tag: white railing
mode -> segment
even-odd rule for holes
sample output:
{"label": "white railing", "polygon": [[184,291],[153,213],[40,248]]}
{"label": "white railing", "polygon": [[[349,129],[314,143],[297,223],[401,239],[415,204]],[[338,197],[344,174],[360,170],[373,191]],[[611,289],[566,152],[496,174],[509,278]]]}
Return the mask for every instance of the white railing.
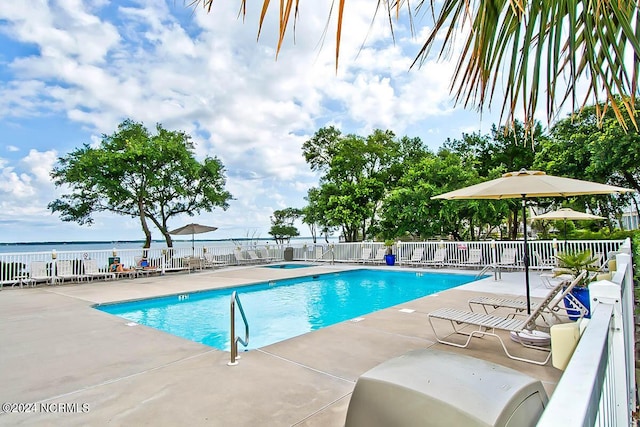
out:
{"label": "white railing", "polygon": [[590,284],[589,289],[592,316],[538,424],[541,427],[561,426],[565,427],[580,426],[630,426],[634,423],[632,415],[636,408],[635,351],[633,308],[634,298],[633,272],[630,240],[627,239],[620,249],[621,253],[616,256],[617,269],[611,281],[603,280]]}
{"label": "white railing", "polygon": [[[75,274],[83,275],[83,260],[94,259],[100,270],[106,271],[114,257],[118,257],[125,267],[135,267],[140,259],[144,257],[153,269],[162,272],[185,270],[190,266],[188,259],[194,257],[202,261],[202,268],[214,266],[236,265],[237,261],[233,254],[237,248],[232,245],[220,246],[216,245],[180,248],[122,249],[112,250],[4,253],[0,253],[0,285],[17,284],[31,275],[30,270],[33,261],[46,262],[46,277],[40,280],[54,283],[56,278],[56,264],[58,260],[71,260]],[[514,248],[517,253],[515,268],[524,268],[523,257],[523,241],[494,241],[472,242],[431,241],[427,242],[397,242],[392,249],[396,257],[396,264],[401,265],[410,259],[416,248],[423,248],[423,260],[432,259],[436,250],[444,248],[447,254],[444,265],[453,266],[463,265],[468,258],[471,249],[481,249],[482,255],[478,268],[498,264],[505,248]],[[595,254],[602,254],[603,261],[622,244],[623,240],[612,240],[574,241],[564,242],[547,240],[547,241],[529,241],[530,269],[549,268],[548,262],[555,259],[555,255],[566,250],[580,250],[589,249]],[[364,248],[370,248],[373,257],[384,244],[380,242],[359,242],[355,243],[318,244],[313,246],[308,244],[293,246],[293,261],[351,262],[361,260]],[[259,256],[265,255],[272,260],[282,260],[285,254],[285,245],[243,247],[240,251],[255,250]]]}
{"label": "white railing", "polygon": [[[201,261],[199,268],[218,267],[239,264],[233,254],[237,247],[233,245],[227,246],[200,246],[192,248],[175,248],[123,249],[75,251],[0,253],[0,285],[14,285],[47,283],[54,284],[59,278],[57,264],[63,260],[71,261],[73,273],[80,281],[84,274],[84,260],[95,260],[99,271],[106,272],[116,257],[125,268],[136,268],[143,257],[148,263],[147,271],[155,271],[163,274],[167,272],[186,270],[194,266],[188,262],[194,258]],[[243,252],[249,249],[256,250],[259,257],[265,255],[271,260],[283,259],[283,248],[279,246],[258,246],[241,248]],[[44,271],[35,276],[31,268],[36,264],[44,264]]]}
{"label": "white railing", "polygon": [[[524,250],[523,241],[480,241],[465,242],[445,241],[431,241],[427,242],[397,242],[392,249],[396,257],[396,263],[401,265],[410,259],[416,248],[423,248],[423,260],[430,260],[437,249],[444,248],[446,252],[445,265],[454,266],[463,265],[468,258],[470,249],[480,249],[482,253],[480,266],[495,265],[500,261],[501,255],[506,248],[515,248],[517,267],[524,269]],[[590,240],[561,242],[556,240],[528,241],[530,258],[529,265],[532,270],[549,268],[549,262],[555,260],[555,256],[563,252],[589,250],[594,254],[602,255],[602,261],[606,260],[610,254],[616,252],[624,240]],[[300,261],[307,261],[312,260],[338,262],[350,262],[361,259],[363,248],[370,248],[372,256],[376,253],[379,248],[383,248],[384,244],[380,242],[355,242],[349,243],[306,245],[294,247],[294,259]],[[324,255],[321,259],[317,257],[317,248],[321,248]]]}

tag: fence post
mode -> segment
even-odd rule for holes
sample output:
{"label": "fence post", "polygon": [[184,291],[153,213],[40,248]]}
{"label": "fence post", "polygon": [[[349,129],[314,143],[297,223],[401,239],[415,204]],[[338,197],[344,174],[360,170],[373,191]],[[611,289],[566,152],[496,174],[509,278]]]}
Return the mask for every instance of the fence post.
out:
{"label": "fence post", "polygon": [[627,387],[628,383],[626,358],[625,351],[625,334],[622,313],[622,299],[621,288],[619,285],[607,280],[602,280],[590,284],[589,287],[591,310],[595,310],[596,306],[601,303],[608,304],[613,306],[609,337],[609,364],[611,379],[609,383],[612,389],[613,397],[612,401],[616,407],[610,409],[615,413],[614,418],[619,425],[631,425]]}

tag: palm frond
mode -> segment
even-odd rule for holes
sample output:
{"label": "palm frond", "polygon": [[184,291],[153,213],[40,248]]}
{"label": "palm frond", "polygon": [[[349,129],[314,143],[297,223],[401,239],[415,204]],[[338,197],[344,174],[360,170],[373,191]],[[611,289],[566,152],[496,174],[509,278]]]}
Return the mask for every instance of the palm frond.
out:
{"label": "palm frond", "polygon": [[[406,9],[413,29],[413,17],[427,4],[435,11],[433,29],[420,49],[412,66],[425,64],[433,47],[439,47],[440,60],[454,50],[457,34],[468,34],[455,69],[451,89],[457,103],[482,109],[491,105],[500,83],[504,83],[504,96],[501,109],[501,119],[512,123],[521,107],[526,124],[534,123],[541,94],[545,94],[548,122],[552,121],[568,101],[573,112],[605,100],[625,129],[624,109],[637,129],[635,107],[640,67],[640,0],[442,0],[419,0],[413,5],[407,0],[377,0],[376,13],[384,7],[393,34],[393,17],[399,18],[401,9]],[[280,0],[277,54],[281,48],[291,16],[294,0]],[[338,66],[346,0],[337,0],[336,70]],[[187,0],[190,6],[203,6],[207,13],[211,11],[213,0]],[[263,0],[258,32],[259,37],[270,0]],[[297,20],[299,0],[295,0],[293,23]],[[577,97],[586,83],[588,89],[580,101]],[[616,104],[615,96],[621,96],[623,111]],[[597,110],[600,121],[606,112],[605,108]],[[247,0],[240,0],[243,16]]]}

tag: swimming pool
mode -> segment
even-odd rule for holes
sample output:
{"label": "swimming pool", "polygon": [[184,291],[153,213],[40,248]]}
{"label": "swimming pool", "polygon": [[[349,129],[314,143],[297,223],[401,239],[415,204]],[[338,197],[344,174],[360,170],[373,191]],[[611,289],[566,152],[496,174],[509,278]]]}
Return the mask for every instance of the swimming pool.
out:
{"label": "swimming pool", "polygon": [[[302,277],[252,285],[113,304],[95,306],[99,310],[194,341],[226,351],[230,350],[229,317],[230,296],[235,289],[238,293],[250,326],[250,341],[248,349],[258,348],[395,305],[474,281],[475,277],[471,275],[418,272],[399,272],[361,269],[343,272]],[[243,330],[242,321],[238,313],[236,320],[237,329]]]}
{"label": "swimming pool", "polygon": [[271,264],[273,265],[268,265],[264,266],[265,268],[282,269],[293,269],[311,267],[315,265],[311,264]]}

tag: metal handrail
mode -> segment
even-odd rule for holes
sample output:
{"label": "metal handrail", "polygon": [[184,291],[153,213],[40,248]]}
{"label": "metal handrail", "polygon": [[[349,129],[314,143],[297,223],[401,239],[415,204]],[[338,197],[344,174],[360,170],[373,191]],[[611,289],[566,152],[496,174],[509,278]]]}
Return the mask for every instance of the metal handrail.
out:
{"label": "metal handrail", "polygon": [[[230,308],[230,327],[231,347],[230,351],[231,355],[231,359],[228,365],[233,366],[238,364],[237,359],[239,359],[238,352],[238,341],[244,346],[247,347],[249,342],[249,326],[240,300],[235,290],[231,295]],[[235,310],[236,302],[245,326],[245,338],[243,339],[235,334]]]}
{"label": "metal handrail", "polygon": [[493,270],[494,278],[494,280],[501,280],[501,271],[500,266],[493,264],[489,264],[484,267],[475,277],[476,280],[490,270]]}

